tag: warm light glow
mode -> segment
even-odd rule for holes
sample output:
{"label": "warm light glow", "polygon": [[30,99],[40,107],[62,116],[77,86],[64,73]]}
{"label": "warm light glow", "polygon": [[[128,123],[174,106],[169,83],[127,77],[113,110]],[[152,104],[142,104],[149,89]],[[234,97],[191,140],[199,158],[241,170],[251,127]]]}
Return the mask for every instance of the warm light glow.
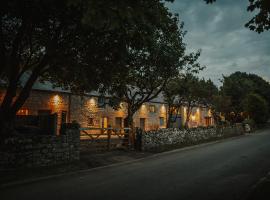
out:
{"label": "warm light glow", "polygon": [[87,107],[88,111],[93,111],[94,108],[95,110],[96,102],[94,98],[90,98],[87,102]]}
{"label": "warm light glow", "polygon": [[164,104],[161,106],[161,112],[164,113],[166,112],[166,108]]}
{"label": "warm light glow", "polygon": [[122,102],[121,101],[119,105],[120,109],[123,109],[124,107],[124,103]]}
{"label": "warm light glow", "polygon": [[29,112],[28,109],[22,109],[18,110],[19,111],[15,114],[20,115],[28,115]]}
{"label": "warm light glow", "polygon": [[196,117],[195,115],[192,115],[191,118],[192,121],[195,121]]}
{"label": "warm light glow", "polygon": [[197,113],[201,112],[200,111],[199,107],[198,109],[197,107]]}
{"label": "warm light glow", "polygon": [[211,117],[211,110],[209,108],[208,112],[208,116]]}
{"label": "warm light glow", "polygon": [[95,105],[95,103],[96,103],[94,98],[91,98],[89,101],[89,102],[91,105]]}
{"label": "warm light glow", "polygon": [[61,97],[58,95],[54,95],[52,99],[52,103],[55,105],[59,105],[61,100]]}

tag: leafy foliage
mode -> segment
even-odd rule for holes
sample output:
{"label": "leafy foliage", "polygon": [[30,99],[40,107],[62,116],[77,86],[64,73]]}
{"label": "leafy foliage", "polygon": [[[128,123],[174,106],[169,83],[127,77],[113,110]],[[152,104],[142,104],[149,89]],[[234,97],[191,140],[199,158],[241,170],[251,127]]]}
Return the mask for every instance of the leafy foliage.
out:
{"label": "leafy foliage", "polygon": [[245,110],[250,106],[247,106],[246,99],[252,98],[251,101],[255,100],[252,95],[250,98],[250,94],[255,94],[261,97],[265,102],[266,100],[266,105],[269,105],[270,99],[270,84],[266,81],[257,75],[253,74],[249,74],[241,72],[236,72],[228,76],[223,78],[223,84],[221,90],[221,96],[225,97],[230,98],[230,113],[224,111],[227,119],[233,122],[241,122],[246,116],[242,115],[247,112],[251,115],[257,111],[251,109]]}
{"label": "leafy foliage", "polygon": [[249,115],[257,124],[261,124],[266,123],[269,118],[269,108],[267,102],[264,98],[259,95],[254,93],[249,93],[251,94],[248,94],[243,103],[244,104],[244,108],[245,110]]}
{"label": "leafy foliage", "polygon": [[[185,124],[187,128],[188,124],[192,110],[194,107],[203,105],[210,106],[212,98],[218,91],[217,87],[214,84],[211,80],[200,79],[192,73],[188,72],[172,80],[165,89],[164,92],[165,99],[169,106],[169,120],[175,111],[176,113],[184,104],[187,108],[187,118]],[[167,123],[170,125],[170,122]]]}
{"label": "leafy foliage", "polygon": [[185,33],[183,30],[183,23],[178,27],[178,19],[176,16],[172,16],[167,10],[160,19],[164,24],[150,35],[151,40],[144,44],[144,48],[139,50],[130,47],[128,53],[128,70],[124,71],[116,76],[113,81],[109,91],[113,96],[113,98],[126,103],[128,108],[128,115],[126,119],[129,126],[132,124],[132,119],[134,114],[143,104],[156,98],[161,92],[171,78],[177,76],[182,69],[187,66],[192,70],[201,66],[196,61],[200,55],[200,51],[187,55],[185,53],[186,48],[183,39]]}
{"label": "leafy foliage", "polygon": [[[31,0],[27,1],[11,0],[1,2],[0,15],[1,13],[0,28],[0,82],[7,90],[4,100],[0,107],[0,123],[11,121],[17,111],[29,96],[33,84],[38,80],[48,80],[59,86],[68,88],[78,93],[100,88],[105,88],[111,85],[111,81],[128,74],[131,64],[135,64],[137,56],[152,49],[158,49],[153,46],[154,39],[158,38],[159,30],[164,30],[163,34],[173,32],[178,29],[175,18],[164,5],[164,1],[157,0],[141,1],[120,1],[68,0]],[[150,54],[159,56],[162,52]],[[170,51],[166,51],[168,59]],[[159,49],[166,47],[161,45]]]}

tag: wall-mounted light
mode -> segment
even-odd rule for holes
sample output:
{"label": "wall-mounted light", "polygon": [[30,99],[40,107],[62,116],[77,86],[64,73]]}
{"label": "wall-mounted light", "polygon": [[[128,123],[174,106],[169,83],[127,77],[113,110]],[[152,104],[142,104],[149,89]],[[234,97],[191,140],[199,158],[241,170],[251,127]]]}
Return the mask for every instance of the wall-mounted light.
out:
{"label": "wall-mounted light", "polygon": [[94,98],[91,98],[89,101],[89,102],[91,105],[95,105],[96,102]]}
{"label": "wall-mounted light", "polygon": [[192,115],[191,118],[192,121],[195,121],[196,118],[195,115]]}
{"label": "wall-mounted light", "polygon": [[60,104],[61,102],[61,97],[58,95],[54,95],[52,98],[52,102],[54,106],[55,104],[55,106]]}
{"label": "wall-mounted light", "polygon": [[87,106],[87,108],[89,111],[94,109],[95,105],[96,107],[96,102],[94,98],[93,97],[89,99],[86,104]]}
{"label": "wall-mounted light", "polygon": [[164,113],[166,112],[166,108],[164,104],[161,106],[161,112]]}

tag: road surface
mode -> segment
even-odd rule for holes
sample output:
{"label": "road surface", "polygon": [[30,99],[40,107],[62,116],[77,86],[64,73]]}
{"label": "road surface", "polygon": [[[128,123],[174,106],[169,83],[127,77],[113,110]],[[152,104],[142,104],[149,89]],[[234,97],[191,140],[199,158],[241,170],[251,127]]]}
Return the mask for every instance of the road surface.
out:
{"label": "road surface", "polygon": [[211,200],[227,200],[242,199],[254,184],[270,170],[270,129],[261,132],[257,134],[230,139],[216,143],[184,150],[175,151],[143,159],[132,163],[103,168],[86,172],[50,179],[3,189],[0,189],[0,200],[16,200],[20,199],[35,200],[56,200],[82,199],[93,200],[106,199],[111,200],[115,199],[124,200],[175,200],[191,200],[196,199],[200,200],[204,199]]}

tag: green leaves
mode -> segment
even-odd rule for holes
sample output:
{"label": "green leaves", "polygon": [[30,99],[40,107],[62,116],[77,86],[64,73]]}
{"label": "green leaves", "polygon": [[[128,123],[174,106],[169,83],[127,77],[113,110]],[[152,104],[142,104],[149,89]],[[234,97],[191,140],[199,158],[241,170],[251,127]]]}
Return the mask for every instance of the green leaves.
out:
{"label": "green leaves", "polygon": [[269,109],[267,101],[261,96],[257,94],[253,93],[251,93],[247,95],[243,102],[244,110],[247,112],[251,119],[252,119],[258,124],[262,124],[267,122],[269,117]]}

